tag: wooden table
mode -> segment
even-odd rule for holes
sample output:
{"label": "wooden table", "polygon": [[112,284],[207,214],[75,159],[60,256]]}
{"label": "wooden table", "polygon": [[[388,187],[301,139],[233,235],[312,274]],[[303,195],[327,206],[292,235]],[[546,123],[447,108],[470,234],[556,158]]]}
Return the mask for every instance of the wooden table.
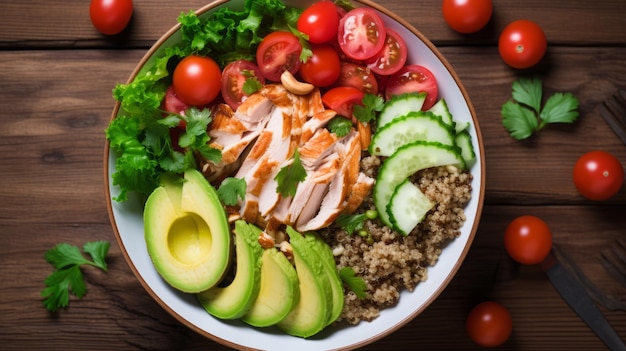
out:
{"label": "wooden table", "polygon": [[[460,76],[476,108],[485,143],[487,174],[484,212],[473,247],[457,275],[440,297],[420,316],[395,333],[365,349],[404,350],[408,349],[443,350],[479,348],[468,339],[463,324],[470,307],[485,299],[499,301],[511,311],[515,330],[503,350],[602,350],[605,346],[560,297],[538,266],[514,265],[503,249],[503,233],[508,223],[518,215],[533,214],[542,217],[552,228],[555,243],[605,292],[625,301],[626,291],[606,273],[600,262],[600,253],[626,234],[626,187],[611,200],[599,203],[584,200],[574,188],[571,175],[574,162],[583,152],[601,148],[615,154],[626,166],[626,148],[600,118],[598,106],[619,88],[626,88],[626,2],[619,0],[494,1],[494,15],[488,27],[477,35],[459,35],[447,27],[441,15],[441,0],[380,0],[381,4],[406,18],[436,44]],[[165,312],[143,289],[124,259],[109,223],[103,184],[104,132],[114,105],[111,92],[116,83],[125,82],[138,61],[159,36],[175,24],[178,13],[203,7],[204,1],[135,1],[135,15],[128,30],[116,38],[99,35],[90,23],[88,1],[37,1],[5,0],[0,5],[0,235],[0,350],[206,350],[226,348],[191,331]],[[543,79],[546,93],[571,91],[580,101],[580,118],[574,125],[548,126],[529,142],[513,141],[501,124],[500,107],[510,97],[512,81],[533,74]],[[51,269],[43,254],[60,241],[78,245],[102,239],[111,241],[108,273],[86,268],[87,297],[71,301],[69,308],[52,315],[43,308],[40,292]],[[546,58],[529,71],[516,71],[503,64],[496,49],[498,34],[507,23],[525,17],[542,25],[550,44]],[[622,338],[626,338],[626,313],[612,310],[600,307]]]}

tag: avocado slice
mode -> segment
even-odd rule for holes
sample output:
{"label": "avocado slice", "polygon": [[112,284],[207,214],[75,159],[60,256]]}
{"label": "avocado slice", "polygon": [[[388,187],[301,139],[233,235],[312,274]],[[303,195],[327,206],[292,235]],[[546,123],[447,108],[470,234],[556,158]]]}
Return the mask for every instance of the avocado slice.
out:
{"label": "avocado slice", "polygon": [[148,198],[144,210],[144,234],[148,252],[156,270],[169,285],[184,292],[195,293],[209,289],[220,281],[227,270],[230,260],[231,237],[226,215],[215,190],[198,170],[189,170],[184,173],[184,180],[171,176],[161,178],[161,186],[154,190]]}
{"label": "avocado slice", "polygon": [[236,268],[234,280],[227,287],[215,287],[197,294],[197,298],[208,313],[216,317],[223,319],[233,319],[238,318],[247,313],[257,298],[260,286],[261,270],[261,259],[264,251],[258,240],[261,229],[242,220],[237,220],[235,224]]}
{"label": "avocado slice", "polygon": [[273,247],[264,251],[262,258],[260,289],[256,300],[249,311],[241,319],[245,322],[256,327],[265,327],[273,325],[281,321],[291,310],[299,300],[299,283],[297,274],[295,269],[283,253]]}
{"label": "avocado slice", "polygon": [[343,311],[344,303],[344,293],[343,284],[336,267],[334,256],[330,247],[323,239],[320,235],[314,232],[310,232],[305,234],[306,241],[313,251],[314,251],[319,255],[320,259],[323,264],[325,273],[329,280],[332,296],[332,309],[327,324],[328,325],[337,320]]}
{"label": "avocado slice", "polygon": [[325,272],[324,266],[318,254],[310,248],[305,238],[291,227],[287,227],[287,231],[293,251],[296,270],[299,281],[300,298],[298,302],[285,318],[276,325],[288,334],[305,338],[314,335],[323,329],[327,324],[332,307],[332,296],[330,284],[328,276]]}

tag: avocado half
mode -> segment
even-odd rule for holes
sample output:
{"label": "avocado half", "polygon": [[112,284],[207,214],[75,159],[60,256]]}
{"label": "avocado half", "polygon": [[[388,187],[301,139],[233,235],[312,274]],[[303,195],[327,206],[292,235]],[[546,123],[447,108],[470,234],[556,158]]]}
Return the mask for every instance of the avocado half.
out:
{"label": "avocado half", "polygon": [[144,224],[147,249],[156,270],[171,286],[184,292],[195,293],[209,289],[219,283],[227,270],[230,260],[231,237],[226,215],[215,190],[198,170],[193,169],[184,172],[184,179],[172,176],[166,176],[161,179],[162,185],[153,191],[147,200],[144,210]]}

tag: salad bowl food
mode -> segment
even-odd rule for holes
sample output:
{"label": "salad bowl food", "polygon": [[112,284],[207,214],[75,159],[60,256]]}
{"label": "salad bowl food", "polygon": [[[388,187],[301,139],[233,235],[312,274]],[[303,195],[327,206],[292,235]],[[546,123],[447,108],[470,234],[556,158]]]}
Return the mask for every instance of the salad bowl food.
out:
{"label": "salad bowl food", "polygon": [[[385,337],[415,318],[437,298],[460,268],[476,233],[483,205],[485,172],[482,138],[473,106],[456,73],[434,45],[416,29],[396,15],[369,0],[352,0],[353,7],[374,11],[388,32],[400,36],[407,53],[403,66],[420,65],[436,78],[435,93],[390,93],[394,74],[380,80],[379,98],[365,92],[354,106],[377,119],[363,121],[354,111],[349,130],[341,135],[326,124],[334,117],[352,114],[352,109],[344,111],[345,104],[334,105],[323,94],[335,86],[307,85],[305,70],[271,78],[236,104],[226,96],[215,103],[193,103],[173,112],[168,101],[174,66],[183,64],[178,45],[186,40],[198,45],[194,52],[201,52],[203,44],[192,41],[184,31],[225,11],[242,11],[249,0],[213,1],[164,34],[142,59],[126,83],[115,88],[117,102],[107,133],[104,164],[106,193],[112,227],[125,258],[144,288],[164,309],[186,326],[217,342],[238,349],[298,349],[302,350],[355,349]],[[263,133],[256,135],[243,161],[217,175],[210,172],[226,158],[227,147],[207,148],[211,140],[198,136],[215,126],[222,111],[232,118],[244,115],[241,111],[251,106],[254,96],[268,99],[276,89],[294,102],[306,98],[306,106],[313,106],[313,100],[326,108],[306,115],[300,127],[288,126],[299,142],[282,164],[267,169],[268,179],[280,183],[292,166],[318,151],[337,166],[329,180],[317,183],[304,195],[298,193],[308,179],[323,177],[313,172],[298,180],[292,193],[276,188],[273,215],[261,218],[263,204],[255,203],[253,216],[248,216],[248,198],[255,168],[244,169]],[[271,248],[287,261],[293,290],[273,300],[291,301],[283,316],[270,323],[251,315],[255,303],[269,294],[263,287],[263,253]],[[305,210],[277,224],[273,221],[281,203],[292,212],[298,197],[305,199],[301,207],[317,198],[320,207],[303,220]],[[163,150],[176,143],[177,157],[159,161],[160,176],[145,170],[156,162],[144,151],[149,148]],[[220,188],[229,179],[243,179],[249,187],[228,204]],[[323,134],[332,141],[322,149],[308,148],[304,137],[313,119],[329,117],[306,137],[307,142]],[[297,311],[303,301],[319,303],[324,314],[318,326],[313,326],[317,311]],[[247,299],[247,307],[227,308],[222,291]],[[284,2],[290,8],[304,9],[315,2],[311,0],[290,0]],[[258,26],[262,20],[253,9],[244,26]],[[191,138],[189,131],[202,119],[210,124]],[[322,216],[324,203],[339,198],[330,215]],[[442,204],[451,201],[456,204],[444,213],[448,220],[438,218]],[[158,112],[160,120],[144,119],[146,111],[141,105]],[[456,191],[442,186],[451,179],[460,184]],[[342,57],[346,62],[362,64],[366,58]],[[167,131],[157,137],[146,130],[152,123],[156,130]],[[181,153],[195,142],[201,146],[185,156]],[[229,52],[215,61],[224,70]],[[184,271],[201,260],[199,272]],[[393,277],[381,277],[384,270],[398,270]],[[414,266],[404,272],[400,260]],[[220,142],[220,134],[212,133],[213,143]],[[380,257],[397,256],[395,264]],[[353,175],[348,164],[359,163]],[[156,101],[147,91],[159,91]],[[367,161],[375,166],[369,171],[363,166]],[[358,217],[360,225],[345,224]],[[375,285],[378,273],[385,284]],[[188,161],[192,170],[178,167]],[[349,13],[349,9],[338,10],[338,16]],[[245,284],[239,285],[243,276],[250,276]],[[374,300],[375,295],[384,295],[383,301]],[[222,158],[212,159],[220,149]],[[176,264],[163,263],[164,257]],[[261,154],[274,154],[275,148]],[[398,283],[390,288],[386,281]],[[115,124],[124,118],[126,125]],[[279,109],[275,101],[271,111]]]}

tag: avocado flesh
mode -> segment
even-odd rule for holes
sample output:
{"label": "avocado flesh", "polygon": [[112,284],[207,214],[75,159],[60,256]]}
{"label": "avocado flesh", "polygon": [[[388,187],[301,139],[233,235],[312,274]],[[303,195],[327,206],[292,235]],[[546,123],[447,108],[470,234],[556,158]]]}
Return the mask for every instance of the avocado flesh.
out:
{"label": "avocado flesh", "polygon": [[273,325],[283,320],[299,300],[298,276],[294,267],[282,253],[273,247],[264,251],[262,258],[260,289],[256,300],[249,311],[241,319],[245,322],[256,327],[265,327]]}
{"label": "avocado flesh", "polygon": [[343,284],[336,267],[334,256],[330,247],[318,234],[312,232],[306,234],[305,238],[310,247],[318,254],[324,266],[325,273],[328,277],[331,289],[332,297],[332,309],[327,324],[328,325],[337,320],[343,311],[344,303],[344,293]]}
{"label": "avocado flesh", "polygon": [[259,243],[258,238],[261,230],[253,225],[249,225],[245,221],[239,220],[235,222],[236,262],[236,273],[233,281],[226,287],[214,287],[201,293],[197,294],[197,298],[208,313],[216,317],[223,319],[233,319],[238,318],[247,313],[257,298],[260,286],[261,270],[261,259],[263,255],[263,249]]}
{"label": "avocado flesh", "polygon": [[227,219],[216,192],[202,174],[196,170],[189,170],[184,173],[184,181],[179,181],[172,176],[161,178],[162,185],[153,191],[148,198],[144,210],[144,233],[148,252],[155,268],[164,280],[173,287],[184,292],[195,293],[209,289],[221,280],[229,265],[231,240]]}
{"label": "avocado flesh", "polygon": [[300,298],[298,302],[284,319],[276,324],[280,329],[291,335],[305,338],[314,335],[323,329],[327,324],[332,307],[332,299],[330,283],[322,262],[318,254],[311,249],[302,235],[288,226],[287,231],[293,251],[296,270],[299,281]]}

